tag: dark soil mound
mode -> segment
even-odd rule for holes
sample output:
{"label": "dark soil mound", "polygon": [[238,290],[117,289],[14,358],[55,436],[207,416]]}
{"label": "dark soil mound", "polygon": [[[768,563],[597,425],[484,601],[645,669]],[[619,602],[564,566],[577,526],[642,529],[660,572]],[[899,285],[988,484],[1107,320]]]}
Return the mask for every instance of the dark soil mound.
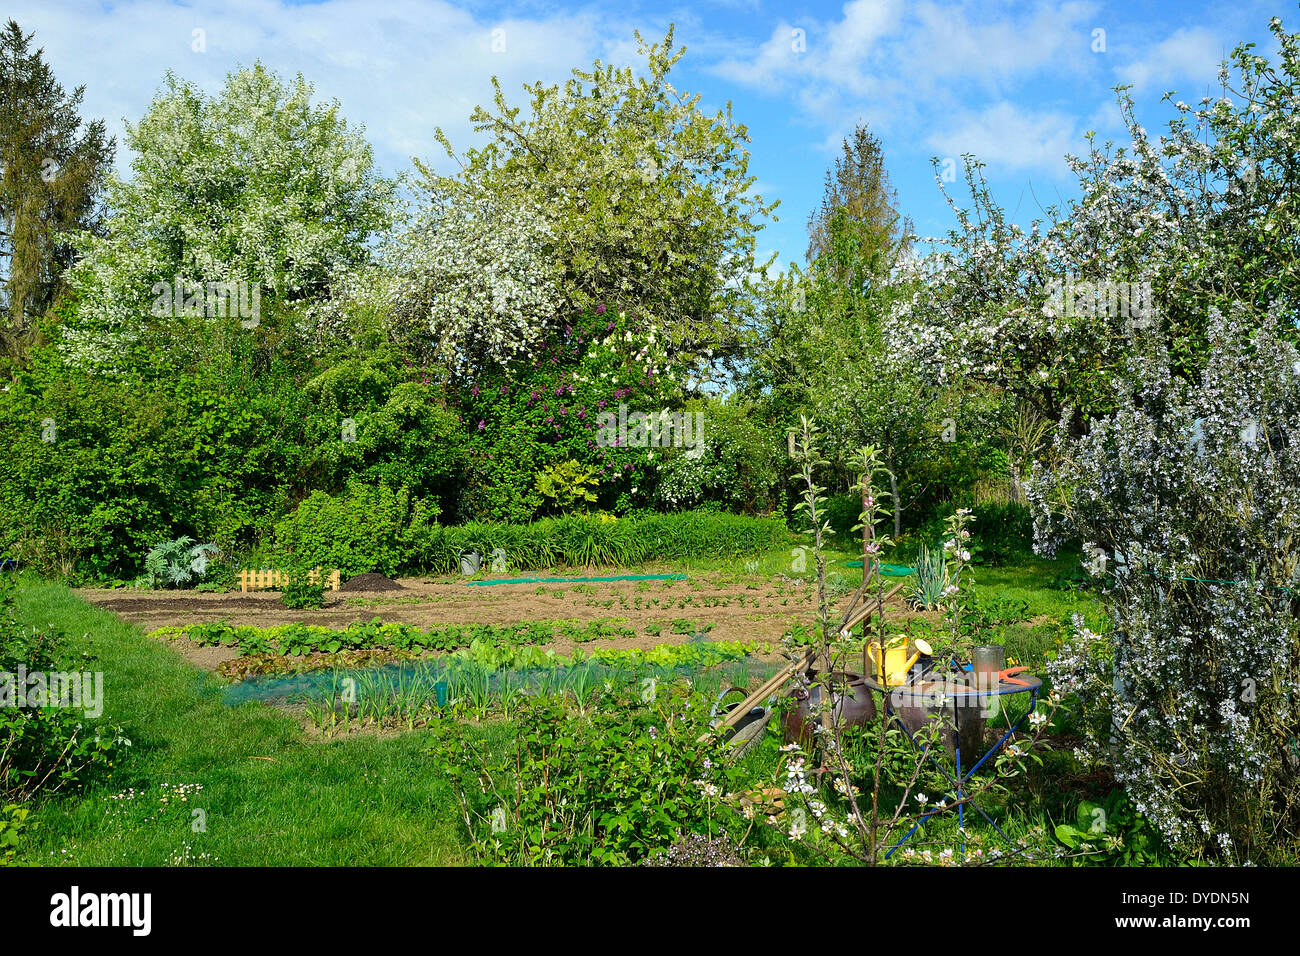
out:
{"label": "dark soil mound", "polygon": [[402,585],[378,573],[365,573],[354,577],[340,586],[339,590],[343,592],[374,592],[400,590],[405,589]]}

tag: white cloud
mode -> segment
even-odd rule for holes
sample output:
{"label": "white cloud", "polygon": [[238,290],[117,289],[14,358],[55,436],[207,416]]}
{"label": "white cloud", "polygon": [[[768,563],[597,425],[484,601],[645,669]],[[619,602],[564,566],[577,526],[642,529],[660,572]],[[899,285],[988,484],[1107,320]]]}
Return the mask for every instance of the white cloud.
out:
{"label": "white cloud", "polygon": [[[905,53],[916,68],[942,77],[963,77],[994,85],[1018,76],[1049,68],[1057,75],[1080,71],[1089,53],[1089,27],[1098,5],[1088,2],[1070,2],[1062,4],[1041,4],[1023,16],[999,3],[955,7],[926,1],[915,8],[917,25]],[[998,19],[979,20],[991,10],[998,14]]]}
{"label": "white cloud", "polygon": [[1222,40],[1209,30],[1197,27],[1180,29],[1153,47],[1139,60],[1118,68],[1116,73],[1124,83],[1133,85],[1137,91],[1143,91],[1155,84],[1169,85],[1184,80],[1189,80],[1195,83],[1213,83],[1216,79],[1220,63],[1227,53]]}
{"label": "white cloud", "polygon": [[940,156],[956,158],[971,152],[980,160],[1005,171],[1021,171],[1040,168],[1063,172],[1065,168],[1063,157],[1067,152],[1080,153],[1084,145],[1074,117],[1056,111],[1038,112],[1026,111],[1005,101],[973,114],[967,114],[947,129],[931,135],[926,141]]}
{"label": "white cloud", "polygon": [[[896,0],[855,0],[844,5],[840,20],[778,22],[768,39],[748,56],[726,58],[714,67],[716,74],[746,85],[776,89],[791,84],[800,86],[804,95],[819,100],[832,90],[859,97],[891,91],[929,89],[963,79],[992,87],[1027,74],[1049,69],[1057,75],[1082,71],[1087,62],[1090,18],[1096,13],[1097,4],[1078,0],[1058,5],[1041,3],[1026,11],[1003,4],[941,4],[928,1],[905,6]],[[798,50],[801,30],[807,50]]]}
{"label": "white cloud", "polygon": [[[299,71],[315,85],[319,100],[338,99],[350,124],[364,125],[381,163],[390,174],[407,168],[412,154],[441,166],[445,155],[432,136],[440,124],[459,148],[471,141],[468,115],[476,104],[491,102],[490,76],[497,74],[512,103],[527,106],[520,84],[536,80],[563,81],[574,66],[586,66],[609,49],[621,60],[632,26],[601,21],[592,13],[551,13],[532,19],[489,20],[440,0],[388,0],[381,6],[365,0],[333,0],[305,6],[286,6],[274,0],[249,0],[217,7],[186,8],[166,0],[129,0],[111,6],[83,5],[57,10],[41,0],[13,0],[6,12],[35,37],[64,88],[86,85],[82,116],[103,119],[119,142],[119,170],[127,166],[122,120],[138,121],[169,69],[214,93],[230,70],[258,59],[288,79]],[[192,51],[192,30],[203,29],[206,52]],[[504,51],[493,52],[493,29],[503,29]]]}
{"label": "white cloud", "polygon": [[789,79],[800,74],[799,58],[802,54],[796,51],[797,42],[801,28],[792,27],[790,23],[782,20],[773,30],[770,38],[762,44],[752,56],[744,59],[724,58],[712,68],[714,73],[738,83],[756,87],[781,87]]}
{"label": "white cloud", "polygon": [[900,12],[899,0],[853,0],[842,7],[842,20],[828,23],[779,21],[768,38],[751,57],[724,59],[713,68],[714,73],[739,83],[759,87],[781,87],[792,81],[805,86],[812,80],[863,95],[874,87],[870,68],[880,55],[883,41],[897,28]]}
{"label": "white cloud", "polygon": [[843,20],[828,30],[828,49],[818,73],[825,77],[838,77],[841,83],[854,92],[865,91],[871,87],[870,74],[862,68],[877,60],[883,51],[883,40],[897,29],[900,21],[900,4],[895,0],[856,0],[843,7]]}
{"label": "white cloud", "polygon": [[[831,155],[858,120],[867,122],[897,148],[924,144],[937,115],[964,116],[976,98],[985,103],[1039,96],[1099,70],[1089,46],[1097,4],[1088,0],[1027,5],[994,0],[948,3],[931,0],[905,4],[891,0],[859,0],[844,5],[837,20],[779,21],[765,41],[747,55],[732,55],[711,67],[717,75],[761,91],[789,95],[798,108],[794,123],[816,127],[816,151]],[[1035,155],[1050,168],[1059,170],[1061,154],[1048,151],[1074,138],[1062,114],[1047,112],[1013,125],[1005,107],[989,111],[980,121],[1008,126],[1008,132],[1033,135],[1029,142],[1005,142],[985,135],[974,119],[942,139],[964,139],[967,149],[983,153],[988,146],[989,159],[1020,170],[1035,165]],[[795,29],[805,32],[806,51],[797,50]]]}

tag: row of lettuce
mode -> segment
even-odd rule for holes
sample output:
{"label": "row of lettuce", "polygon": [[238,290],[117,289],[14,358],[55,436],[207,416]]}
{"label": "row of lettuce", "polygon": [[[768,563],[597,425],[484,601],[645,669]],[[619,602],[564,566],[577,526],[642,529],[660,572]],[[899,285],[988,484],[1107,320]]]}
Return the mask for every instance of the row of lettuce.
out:
{"label": "row of lettuce", "polygon": [[298,623],[266,627],[220,622],[158,628],[150,636],[162,638],[185,638],[202,645],[236,648],[241,656],[275,655],[289,657],[342,654],[352,651],[385,650],[407,655],[429,652],[462,652],[480,663],[490,663],[493,667],[532,668],[562,666],[585,660],[615,666],[707,667],[771,651],[770,645],[761,642],[693,640],[682,644],[663,644],[650,649],[601,647],[588,652],[579,647],[570,655],[560,655],[542,646],[565,639],[577,644],[634,637],[636,632],[622,619],[612,618],[583,622],[575,620],[540,620],[509,624],[439,625],[425,630],[403,622],[386,622],[376,618],[340,629]]}

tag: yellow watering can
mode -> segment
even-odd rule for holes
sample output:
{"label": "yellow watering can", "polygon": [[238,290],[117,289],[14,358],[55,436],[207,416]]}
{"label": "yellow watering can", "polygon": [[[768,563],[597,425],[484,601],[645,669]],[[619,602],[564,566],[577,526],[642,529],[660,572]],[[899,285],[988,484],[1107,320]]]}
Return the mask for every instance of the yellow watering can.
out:
{"label": "yellow watering can", "polygon": [[886,641],[883,651],[879,642],[873,640],[864,647],[864,667],[875,676],[880,683],[890,686],[897,686],[906,683],[908,673],[922,654],[930,655],[929,645],[920,639],[915,642],[916,649],[909,658],[907,652],[907,638],[900,634]]}

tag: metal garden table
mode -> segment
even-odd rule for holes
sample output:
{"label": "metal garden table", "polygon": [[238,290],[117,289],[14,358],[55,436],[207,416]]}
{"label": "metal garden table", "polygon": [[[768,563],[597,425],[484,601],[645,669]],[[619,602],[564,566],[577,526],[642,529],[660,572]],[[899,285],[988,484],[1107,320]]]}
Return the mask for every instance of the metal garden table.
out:
{"label": "metal garden table", "polygon": [[[931,718],[945,715],[950,705],[953,719],[955,775],[931,751],[926,755],[944,774],[955,789],[961,832],[965,830],[966,785],[985,762],[998,752],[1035,709],[1038,695],[1042,685],[1039,678],[1021,672],[1014,681],[1001,679],[996,687],[977,687],[952,675],[895,686],[884,685],[869,676],[864,681],[869,688],[882,694],[886,719],[897,722],[915,746],[915,736],[899,715],[898,708],[912,709]],[[1026,693],[1030,695],[1029,709],[968,769],[963,769],[961,749],[961,715],[964,710],[969,718],[984,711],[980,704],[980,698],[1000,698]],[[925,814],[885,855],[886,860],[931,817],[951,808],[944,806]],[[969,803],[1010,846],[1015,844],[974,800]],[[936,710],[935,706],[941,699],[943,704]]]}

